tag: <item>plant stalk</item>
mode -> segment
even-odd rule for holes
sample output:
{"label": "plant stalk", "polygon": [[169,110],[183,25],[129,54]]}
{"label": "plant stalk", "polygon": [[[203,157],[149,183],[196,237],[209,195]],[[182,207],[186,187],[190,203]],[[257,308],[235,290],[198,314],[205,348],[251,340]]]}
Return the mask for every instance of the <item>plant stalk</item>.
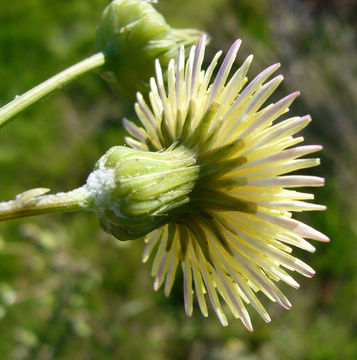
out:
{"label": "plant stalk", "polygon": [[13,200],[5,202],[0,202],[0,221],[49,213],[60,212],[75,211],[89,209],[91,206],[91,198],[88,191],[84,185],[82,187],[66,193],[62,193],[36,196],[36,192],[44,189],[33,189],[25,192],[19,195]]}
{"label": "plant stalk", "polygon": [[21,95],[15,97],[12,101],[0,108],[0,128],[8,123],[16,115],[57,89],[64,86],[83,75],[99,68],[105,64],[105,55],[103,52],[99,52],[64,70],[43,82]]}

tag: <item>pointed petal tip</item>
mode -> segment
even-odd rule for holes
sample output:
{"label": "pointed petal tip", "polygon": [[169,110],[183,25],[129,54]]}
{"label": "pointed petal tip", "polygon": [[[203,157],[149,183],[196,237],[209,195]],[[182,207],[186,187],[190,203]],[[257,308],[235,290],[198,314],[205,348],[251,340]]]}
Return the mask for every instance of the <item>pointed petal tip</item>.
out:
{"label": "pointed petal tip", "polygon": [[280,63],[276,63],[274,64],[273,64],[268,67],[264,70],[263,71],[261,74],[264,73],[264,74],[268,73],[272,74],[273,73],[279,68],[280,68],[281,64]]}
{"label": "pointed petal tip", "polygon": [[161,66],[160,61],[157,57],[155,60],[155,66],[156,78],[158,85],[159,87],[161,83],[162,85],[163,83],[163,72]]}
{"label": "pointed petal tip", "polygon": [[237,39],[231,46],[227,53],[227,58],[232,59],[234,60],[242,42],[242,40],[241,39]]}
{"label": "pointed petal tip", "polygon": [[305,224],[301,223],[299,223],[297,227],[295,229],[298,233],[304,237],[314,240],[322,242],[328,242],[330,241],[328,237],[324,234],[317,230]]}
{"label": "pointed petal tip", "polygon": [[318,241],[323,242],[330,242],[330,239],[326,235],[319,231],[305,224],[301,223],[300,222],[299,229],[305,228],[304,229],[304,234],[300,234],[304,237]]}
{"label": "pointed petal tip", "polygon": [[251,324],[249,327],[244,324],[247,329],[251,334],[254,330]]}
{"label": "pointed petal tip", "polygon": [[282,303],[279,304],[284,307],[286,310],[290,310],[292,308],[292,304],[286,299],[287,300]]}
{"label": "pointed petal tip", "polygon": [[270,323],[271,321],[271,319],[269,315],[268,315],[263,318],[263,319],[265,323]]}
{"label": "pointed petal tip", "polygon": [[284,297],[285,298],[278,298],[276,299],[279,304],[280,305],[287,310],[290,310],[292,306],[292,305],[288,299]]}
{"label": "pointed petal tip", "polygon": [[234,41],[231,47],[233,48],[234,47],[235,48],[240,46],[242,42],[242,40],[240,39],[238,39]]}
{"label": "pointed petal tip", "polygon": [[303,121],[308,121],[309,123],[312,119],[310,115],[306,115],[301,118]]}
{"label": "pointed petal tip", "polygon": [[[135,106],[139,106],[138,104],[142,103],[144,100],[144,98],[142,94],[140,94],[142,93],[138,91],[137,93],[136,91],[136,95],[137,103],[136,101]],[[154,78],[150,78],[150,82],[153,81],[155,81]]]}
{"label": "pointed petal tip", "polygon": [[202,33],[197,43],[197,47],[196,48],[194,44],[192,47],[196,50],[198,50],[202,48],[205,48],[207,40],[208,37],[206,33]]}
{"label": "pointed petal tip", "polygon": [[315,253],[316,252],[316,248],[310,244],[311,246],[312,247],[306,250],[309,251],[311,253]]}
{"label": "pointed petal tip", "polygon": [[159,290],[160,286],[160,284],[158,280],[159,279],[155,279],[153,287],[155,292]]}
{"label": "pointed petal tip", "polygon": [[173,58],[172,57],[169,61],[168,66],[168,68],[173,67],[175,63],[175,59]]}
{"label": "pointed petal tip", "polygon": [[185,304],[185,312],[188,317],[192,317],[193,311],[193,307],[191,306],[189,306]]}
{"label": "pointed petal tip", "polygon": [[319,241],[323,242],[328,243],[330,242],[330,238],[325,235],[321,233],[320,232],[321,236]]}
{"label": "pointed petal tip", "polygon": [[199,43],[205,42],[208,36],[206,36],[208,35],[204,32],[203,31],[199,39]]}
{"label": "pointed petal tip", "polygon": [[228,326],[228,322],[224,314],[219,308],[215,308],[215,311],[220,322],[222,326],[226,327]]}

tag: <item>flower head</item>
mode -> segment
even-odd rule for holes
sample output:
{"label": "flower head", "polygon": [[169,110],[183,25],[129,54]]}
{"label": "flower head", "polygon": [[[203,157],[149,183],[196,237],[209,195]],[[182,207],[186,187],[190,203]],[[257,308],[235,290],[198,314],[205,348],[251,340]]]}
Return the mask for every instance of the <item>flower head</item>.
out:
{"label": "flower head", "polygon": [[268,80],[279,67],[277,63],[263,71],[248,84],[246,76],[253,56],[248,57],[237,71],[229,77],[241,41],[236,41],[229,50],[213,81],[211,79],[221,53],[217,53],[206,70],[202,70],[206,39],[203,35],[185,62],[184,47],[180,48],[177,60],[170,60],[168,67],[168,79],[165,87],[160,63],[156,60],[156,79],[151,79],[148,103],[139,92],[135,109],[143,127],[124,119],[124,125],[131,136],[126,138],[127,146],[115,146],[100,158],[84,186],[67,193],[44,195],[49,189],[34,189],[18,195],[14,200],[0,203],[0,220],[58,211],[90,210],[96,213],[104,229],[120,240],[132,240],[146,235],[146,244],[142,260],[147,261],[156,246],[152,270],[155,291],[164,285],[164,292],[168,297],[173,286],[178,266],[182,266],[184,281],[184,302],[187,315],[192,315],[195,294],[203,316],[208,316],[207,297],[223,326],[228,324],[221,301],[225,302],[233,315],[241,320],[249,331],[253,327],[246,307],[252,305],[265,321],[269,322],[270,318],[257,296],[258,291],[287,309],[292,305],[275,284],[282,281],[296,288],[300,286],[286,270],[298,272],[310,278],[315,272],[311,267],[291,255],[292,245],[310,251],[315,249],[306,239],[329,241],[326,236],[292,217],[293,211],[325,210],[324,206],[312,204],[313,194],[292,190],[297,187],[322,186],[325,181],[320,177],[285,174],[318,165],[320,160],[302,157],[320,150],[322,146],[295,146],[304,140],[301,136],[294,136],[310,122],[310,116],[281,118],[299,93],[293,93],[274,103],[265,106],[267,100],[284,78],[280,75]]}
{"label": "flower head", "polygon": [[[273,301],[288,309],[292,305],[275,284],[280,280],[296,288],[300,286],[285,270],[298,272],[310,278],[315,272],[311,267],[291,255],[292,245],[313,252],[314,248],[306,239],[329,241],[325,235],[303,223],[292,218],[292,211],[324,210],[325,206],[317,205],[304,201],[313,199],[313,194],[292,190],[297,187],[321,186],[325,183],[321,177],[298,175],[284,175],[297,170],[319,165],[319,159],[300,158],[320,150],[322,146],[296,146],[304,137],[293,137],[311,121],[309,116],[280,119],[299,93],[295,92],[272,104],[264,105],[283,79],[281,75],[268,79],[279,68],[279,64],[272,65],[257,76],[247,85],[246,75],[253,56],[248,57],[239,69],[229,78],[241,40],[236,41],[229,50],[214,80],[212,76],[221,52],[217,53],[206,70],[202,69],[205,47],[205,39],[203,35],[197,45],[192,47],[188,60],[184,61],[184,48],[180,50],[177,61],[171,59],[168,69],[168,81],[165,87],[159,61],[156,62],[156,79],[152,78],[148,103],[139,92],[135,109],[143,127],[139,127],[125,119],[124,125],[131,136],[126,138],[127,145],[144,153],[170,151],[174,148],[184,150],[192,160],[188,167],[196,169],[189,180],[190,185],[185,195],[185,201],[173,209],[156,213],[163,220],[159,227],[147,235],[143,258],[146,262],[156,245],[157,249],[152,268],[155,291],[164,285],[164,292],[168,296],[172,288],[178,266],[182,267],[184,278],[184,299],[187,316],[192,314],[195,293],[202,315],[208,316],[207,295],[221,323],[227,326],[227,320],[219,298],[227,304],[234,317],[239,318],[249,331],[253,329],[246,306],[251,304],[266,322],[270,322],[270,317],[255,294],[260,291]],[[176,173],[167,172],[166,179],[175,187]],[[151,184],[156,182],[152,177]]]}

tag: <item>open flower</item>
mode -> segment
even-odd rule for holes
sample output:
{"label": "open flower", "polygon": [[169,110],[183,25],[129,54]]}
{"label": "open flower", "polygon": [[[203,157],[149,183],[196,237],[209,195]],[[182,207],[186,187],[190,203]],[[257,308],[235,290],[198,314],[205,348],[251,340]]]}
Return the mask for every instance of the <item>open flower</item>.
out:
{"label": "open flower", "polygon": [[115,146],[100,158],[85,185],[68,193],[45,195],[48,189],[33,189],[18,195],[15,200],[0,203],[0,220],[58,211],[89,210],[96,213],[104,229],[120,240],[132,240],[146,235],[146,245],[142,260],[147,261],[153,251],[157,247],[152,269],[155,291],[164,285],[164,292],[168,296],[173,286],[178,266],[182,267],[184,278],[184,302],[187,315],[192,315],[195,294],[203,316],[208,316],[207,297],[223,326],[228,324],[221,302],[222,298],[235,317],[240,319],[248,330],[252,331],[252,325],[246,306],[251,304],[267,323],[270,317],[255,294],[260,291],[270,299],[288,309],[292,305],[275,284],[280,280],[296,288],[298,284],[285,270],[296,271],[308,277],[314,275],[314,269],[291,255],[293,245],[312,252],[314,248],[306,239],[329,241],[326,236],[291,217],[293,211],[324,210],[324,206],[308,203],[314,198],[312,194],[290,190],[295,187],[322,186],[325,181],[320,177],[284,174],[318,165],[319,159],[300,158],[320,150],[322,146],[295,146],[304,139],[294,136],[310,122],[310,116],[294,117],[278,121],[299,94],[293,93],[273,104],[263,105],[284,78],[280,75],[268,81],[269,77],[279,68],[279,64],[272,65],[245,86],[252,56],[248,57],[240,68],[228,79],[240,44],[239,39],[231,46],[213,82],[211,79],[221,53],[217,53],[206,70],[202,70],[206,39],[203,35],[197,45],[192,47],[186,62],[182,46],[177,59],[169,61],[166,87],[159,62],[156,60],[156,79],[151,78],[148,102],[138,93],[135,109],[143,127],[124,119],[124,125],[131,136],[126,138],[127,146]]}
{"label": "open flower", "polygon": [[[236,318],[240,318],[247,329],[253,331],[246,305],[250,303],[267,323],[270,317],[255,294],[259,291],[289,310],[291,304],[274,283],[280,280],[296,288],[300,286],[285,270],[296,271],[307,277],[314,276],[314,269],[291,255],[291,245],[310,251],[315,249],[305,238],[325,242],[329,240],[325,235],[291,217],[291,211],[325,210],[325,206],[312,204],[304,201],[314,199],[312,194],[294,191],[289,188],[313,186],[323,186],[324,180],[320,177],[297,175],[284,175],[296,170],[319,165],[319,159],[299,159],[303,156],[321,150],[321,146],[294,146],[303,141],[303,137],[293,137],[311,121],[310,116],[294,117],[277,121],[283,115],[299,93],[295,92],[273,104],[263,105],[284,78],[281,74],[268,81],[270,76],[279,68],[279,64],[272,65],[261,73],[246,86],[246,75],[252,60],[250,55],[232,77],[228,78],[241,41],[236,41],[229,50],[214,80],[210,81],[221,52],[217,52],[206,71],[202,70],[206,37],[202,36],[197,46],[192,47],[188,60],[184,62],[184,51],[182,47],[177,62],[171,60],[168,70],[168,85],[164,85],[160,63],[156,61],[156,79],[151,79],[151,90],[148,104],[140,93],[135,108],[143,127],[139,127],[124,119],[124,125],[131,136],[125,139],[129,146],[146,151],[161,151],[174,145],[183,147],[192,154],[198,172],[184,210],[147,236],[143,261],[147,261],[156,245],[157,249],[152,268],[155,291],[164,283],[164,292],[168,296],[172,288],[178,266],[182,266],[184,278],[184,298],[186,314],[190,316],[193,310],[193,295],[196,295],[202,314],[208,316],[207,295],[221,323],[227,326],[227,320],[220,302],[219,294]],[[174,181],[176,174],[167,173],[168,180]]]}

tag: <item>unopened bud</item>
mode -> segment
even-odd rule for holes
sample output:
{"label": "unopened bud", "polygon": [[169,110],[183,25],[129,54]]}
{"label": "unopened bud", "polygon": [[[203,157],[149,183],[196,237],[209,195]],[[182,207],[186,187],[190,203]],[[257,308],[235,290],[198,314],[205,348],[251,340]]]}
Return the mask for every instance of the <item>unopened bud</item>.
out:
{"label": "unopened bud", "polygon": [[102,19],[97,29],[96,42],[96,51],[103,51],[106,55],[106,65],[103,75],[108,82],[117,90],[127,96],[133,98],[136,92],[146,90],[150,77],[154,75],[154,60],[159,57],[162,67],[166,68],[170,59],[176,56],[181,45],[189,45],[197,42],[202,32],[191,29],[175,29],[170,26],[163,17],[152,5],[148,0],[113,0],[104,11]]}

